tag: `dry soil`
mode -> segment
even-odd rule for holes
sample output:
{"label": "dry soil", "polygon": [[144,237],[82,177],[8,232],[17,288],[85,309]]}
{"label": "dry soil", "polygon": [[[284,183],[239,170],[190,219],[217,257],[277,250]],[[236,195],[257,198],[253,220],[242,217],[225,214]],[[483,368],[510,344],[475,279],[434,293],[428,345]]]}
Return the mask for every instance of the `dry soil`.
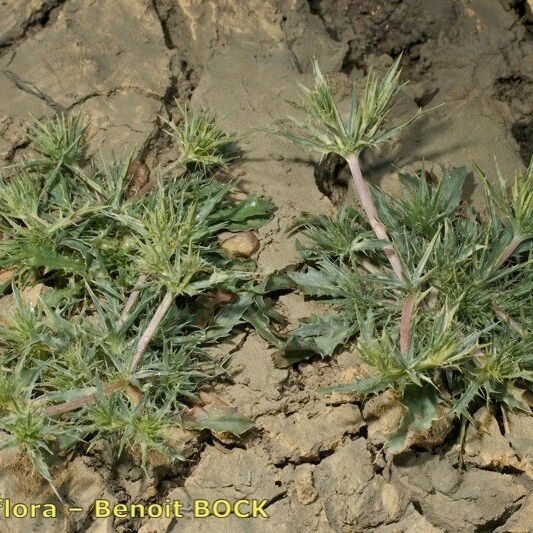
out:
{"label": "dry soil", "polygon": [[[262,275],[299,266],[299,258],[286,231],[301,211],[330,214],[342,200],[355,201],[343,165],[332,157],[319,164],[302,151],[258,130],[282,122],[296,93],[297,82],[310,82],[310,60],[315,55],[334,83],[338,98],[347,99],[352,83],[362,85],[371,64],[381,70],[403,51],[404,78],[410,80],[396,109],[395,119],[410,115],[419,107],[442,105],[410,128],[401,140],[364,159],[366,176],[395,192],[397,167],[438,169],[443,166],[477,163],[493,176],[495,157],[504,175],[510,176],[532,157],[533,14],[529,0],[0,0],[0,165],[22,157],[28,146],[22,126],[30,114],[42,119],[57,112],[82,113],[90,119],[89,152],[122,155],[135,148],[149,167],[166,164],[176,157],[163,132],[160,117],[176,114],[176,100],[215,109],[226,128],[239,136],[244,156],[232,172],[241,178],[245,190],[271,197],[279,208],[273,221],[258,233],[262,244],[256,258]],[[159,460],[145,477],[132,458],[117,459],[104,444],[83,455],[73,455],[55,470],[56,483],[67,504],[81,506],[85,511],[50,520],[0,520],[1,532],[175,532],[180,531],[285,532],[519,532],[532,531],[533,417],[480,411],[477,415],[487,432],[467,434],[463,469],[459,465],[456,428],[450,427],[394,458],[383,447],[384,435],[397,423],[400,410],[386,394],[363,406],[357,397],[319,395],[317,388],[354,377],[362,371],[357,355],[346,351],[331,361],[314,360],[289,368],[275,368],[274,349],[250,331],[220,347],[220,353],[232,352],[231,381],[216,386],[216,394],[255,420],[256,428],[242,440],[176,431],[173,437],[188,460],[176,466]],[[155,502],[170,499],[266,498],[269,519],[93,519],[89,508],[96,497],[119,502]],[[0,496],[27,502],[57,501],[47,485],[33,476],[13,451],[0,454]],[[277,305],[292,321],[321,310],[295,293],[281,297]],[[472,178],[468,192],[477,203],[479,190]]]}

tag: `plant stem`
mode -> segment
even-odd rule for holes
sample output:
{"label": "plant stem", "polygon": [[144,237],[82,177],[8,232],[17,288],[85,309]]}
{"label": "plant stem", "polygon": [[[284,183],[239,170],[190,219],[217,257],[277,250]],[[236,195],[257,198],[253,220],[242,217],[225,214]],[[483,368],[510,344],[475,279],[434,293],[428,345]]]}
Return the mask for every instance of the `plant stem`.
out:
{"label": "plant stem", "polygon": [[499,258],[496,264],[496,268],[500,268],[509,258],[513,254],[516,249],[522,242],[524,238],[520,235],[515,235],[509,244],[505,248]]}
{"label": "plant stem", "polygon": [[[131,365],[131,371],[134,370],[142,358],[150,341],[156,332],[158,327],[166,314],[174,299],[174,293],[168,291],[156,310],[151,320],[140,339],[133,359]],[[46,408],[42,413],[46,416],[53,416],[78,409],[93,402],[99,394],[96,392],[79,396],[69,401]],[[127,389],[128,385],[123,382],[114,382],[103,385],[103,391],[106,396],[120,390]]]}
{"label": "plant stem", "polygon": [[467,419],[463,416],[461,420],[461,425],[459,441],[460,442],[459,459],[459,466],[462,470],[464,466],[465,445],[466,443],[466,427]]}
{"label": "plant stem", "polygon": [[494,312],[498,318],[507,323],[508,323],[511,328],[520,335],[524,336],[525,332],[523,327],[516,321],[507,313],[496,305],[494,304],[492,307]]}
{"label": "plant stem", "polygon": [[147,274],[140,274],[136,282],[133,290],[129,296],[126,302],[119,320],[118,323],[118,328],[120,328],[125,322],[131,310],[134,306],[138,299],[140,292],[140,287],[146,282],[147,278]]}
{"label": "plant stem", "polygon": [[375,275],[382,274],[381,270],[370,262],[370,261],[366,259],[362,259],[360,263],[363,268],[371,274]]}
{"label": "plant stem", "polygon": [[136,367],[142,358],[150,341],[156,332],[160,324],[171,305],[175,297],[173,292],[168,291],[160,303],[148,325],[141,337],[137,346],[137,349],[131,363],[131,371],[135,370]]}
{"label": "plant stem", "polygon": [[347,155],[346,160],[350,168],[356,190],[359,196],[363,208],[367,216],[369,222],[378,239],[389,242],[384,247],[384,251],[398,279],[403,281],[403,270],[400,260],[393,247],[383,224],[379,218],[372,196],[370,188],[362,174],[357,153]]}
{"label": "plant stem", "polygon": [[101,186],[98,184],[88,176],[85,173],[77,163],[73,165],[66,165],[71,171],[79,177],[97,193],[100,197],[104,197],[104,192]]}
{"label": "plant stem", "polygon": [[[72,411],[91,403],[97,398],[98,393],[96,392],[77,397],[72,400],[56,405],[44,409],[43,414],[45,416],[53,416],[65,413],[66,412]],[[118,391],[124,388],[124,384],[119,382],[115,382],[108,384],[103,385],[103,391],[105,395],[108,395]]]}
{"label": "plant stem", "polygon": [[[143,355],[150,341],[171,304],[173,300],[172,294],[168,292],[163,299],[151,320],[147,328],[141,337],[134,357],[132,361],[132,371],[137,366]],[[94,393],[77,397],[70,401],[50,407],[44,410],[44,416],[52,416],[75,410],[91,403],[96,399],[98,393]],[[135,304],[140,294],[140,287],[146,282],[147,276],[141,273],[125,305],[117,326],[121,327],[125,322],[129,313]],[[115,382],[113,383],[104,385],[103,390],[105,395],[111,394],[125,388],[122,384]],[[146,187],[138,194],[137,198],[141,197],[151,189]]]}
{"label": "plant stem", "polygon": [[401,317],[400,328],[400,352],[405,355],[408,351],[410,340],[411,322],[416,302],[416,294],[409,294],[406,298],[403,305]]}

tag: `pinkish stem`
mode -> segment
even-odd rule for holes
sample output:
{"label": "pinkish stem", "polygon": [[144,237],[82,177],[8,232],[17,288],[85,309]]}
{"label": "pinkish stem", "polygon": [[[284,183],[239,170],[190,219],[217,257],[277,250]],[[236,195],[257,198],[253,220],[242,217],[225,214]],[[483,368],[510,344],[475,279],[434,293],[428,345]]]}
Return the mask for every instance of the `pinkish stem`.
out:
{"label": "pinkish stem", "polygon": [[[70,401],[66,402],[46,408],[42,413],[46,416],[54,416],[78,409],[93,402],[97,397],[97,393],[89,393],[91,394],[82,395]],[[105,395],[108,395],[118,391],[124,388],[123,383],[114,382],[116,383],[106,384],[103,387],[103,391]]]}
{"label": "pinkish stem", "polygon": [[362,261],[361,259],[361,266],[371,274],[377,275],[382,273],[379,268],[378,268],[369,261],[367,259],[363,259]]}
{"label": "pinkish stem", "polygon": [[381,221],[374,203],[369,185],[363,177],[359,163],[358,154],[351,154],[345,158],[349,166],[357,193],[358,193],[361,204],[367,216],[369,222],[378,239],[389,242],[384,247],[384,251],[398,279],[403,281],[403,271],[401,263],[392,245],[384,226]]}
{"label": "pinkish stem", "polygon": [[[146,350],[150,341],[156,332],[160,324],[174,300],[174,293],[167,292],[155,312],[150,322],[140,338],[134,357],[131,364],[131,371],[135,370]],[[54,416],[78,409],[95,401],[97,397],[97,393],[92,393],[79,396],[67,402],[46,408],[42,413],[46,416]],[[127,389],[127,384],[116,382],[103,385],[103,391],[106,396],[120,390]]]}
{"label": "pinkish stem", "polygon": [[148,325],[141,337],[137,346],[137,349],[131,364],[131,370],[134,370],[142,358],[150,341],[156,332],[160,324],[174,300],[174,294],[170,291],[165,294],[163,299],[160,303]]}
{"label": "pinkish stem", "polygon": [[412,316],[414,311],[416,300],[416,296],[413,294],[409,294],[406,298],[403,305],[401,317],[400,328],[400,351],[402,354],[406,354],[408,350],[410,341],[410,336]]}

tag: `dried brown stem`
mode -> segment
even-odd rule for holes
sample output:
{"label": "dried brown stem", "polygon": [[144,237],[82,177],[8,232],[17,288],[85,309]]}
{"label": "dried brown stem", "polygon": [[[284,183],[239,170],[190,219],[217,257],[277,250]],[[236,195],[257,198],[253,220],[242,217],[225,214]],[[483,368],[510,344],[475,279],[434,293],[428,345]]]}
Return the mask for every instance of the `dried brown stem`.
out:
{"label": "dried brown stem", "polygon": [[[351,154],[345,158],[349,166],[357,193],[358,193],[361,204],[367,216],[369,222],[374,232],[379,239],[390,243],[390,240],[383,224],[380,219],[376,209],[369,185],[362,175],[358,157],[358,154]],[[403,271],[401,263],[397,254],[391,243],[384,246],[384,251],[398,279],[403,281]]]}

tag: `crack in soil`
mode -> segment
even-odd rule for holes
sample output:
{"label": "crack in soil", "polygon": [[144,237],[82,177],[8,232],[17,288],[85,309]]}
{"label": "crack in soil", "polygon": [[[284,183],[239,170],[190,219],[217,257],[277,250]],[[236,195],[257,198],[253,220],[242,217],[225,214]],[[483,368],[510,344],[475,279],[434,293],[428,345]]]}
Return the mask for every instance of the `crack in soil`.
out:
{"label": "crack in soil", "polygon": [[264,508],[268,508],[269,507],[277,502],[287,498],[288,491],[286,490],[285,490],[269,499],[267,503],[265,504]]}
{"label": "crack in soil", "polygon": [[[155,120],[155,126],[152,132],[140,148],[138,158],[141,162],[145,162],[149,155],[155,155],[166,147],[169,147],[171,143],[170,137],[164,135],[164,123],[158,115]],[[177,76],[171,76],[169,85],[163,98],[164,109],[167,114],[167,118],[171,118],[170,102],[177,93]]]}
{"label": "crack in soil", "polygon": [[[167,49],[173,51],[174,56],[169,59],[168,70],[170,74],[170,82],[162,98],[159,98],[163,103],[168,118],[171,118],[174,101],[180,97],[185,101],[189,101],[195,86],[193,80],[195,73],[195,68],[191,66],[187,58],[181,57],[176,45],[173,40],[171,30],[169,26],[169,20],[172,10],[176,8],[172,3],[164,2],[160,0],[151,0],[151,4],[154,11],[159,22],[165,45]],[[163,123],[160,117],[156,117],[155,126],[152,132],[143,144],[139,151],[139,160],[144,163],[149,156],[155,157],[163,151],[171,146],[171,140],[163,135]],[[184,96],[179,94],[180,84],[179,75],[183,76],[185,82],[188,86]],[[179,61],[179,69],[174,66],[174,61]],[[166,16],[162,15],[164,9]]]}
{"label": "crack in soil", "polygon": [[18,89],[26,93],[38,98],[51,108],[57,113],[63,113],[66,111],[64,107],[59,104],[47,95],[45,94],[32,83],[22,79],[18,76],[12,72],[6,69],[0,71],[13,82]]}
{"label": "crack in soil", "polygon": [[494,83],[494,96],[499,100],[508,104],[511,109],[515,114],[516,120],[511,127],[511,132],[514,138],[520,147],[520,155],[526,167],[529,163],[533,153],[533,121],[530,114],[531,106],[531,97],[533,86],[533,81],[526,75],[520,72],[513,72],[506,76],[496,79]]}
{"label": "crack in soil", "polygon": [[[292,459],[287,457],[282,460],[275,463],[271,463],[275,468],[282,469],[290,465],[297,466],[306,464],[313,465],[318,465],[325,459],[329,457],[335,453],[338,447],[342,446],[344,440],[338,443],[335,447],[327,450],[323,450],[318,452],[318,456],[316,459],[306,458],[302,458]],[[345,435],[352,441],[351,437],[355,437],[357,434]],[[268,451],[268,446],[264,446],[264,450]]]}
{"label": "crack in soil", "polygon": [[39,10],[32,12],[27,20],[22,24],[18,33],[5,41],[0,43],[0,59],[11,48],[31,35],[33,35],[45,27],[57,17],[58,12],[68,0],[56,0],[52,2],[45,2]]}
{"label": "crack in soil", "polygon": [[170,50],[172,50],[176,48],[173,42],[170,31],[167,24],[167,20],[162,17],[160,12],[159,1],[157,0],[152,0],[152,5],[158,19],[160,23],[166,47]]}
{"label": "crack in soil", "polygon": [[531,13],[533,9],[529,0],[513,0],[510,5],[511,9],[517,14],[519,22],[524,25],[524,26],[528,32],[533,32],[533,23]]}
{"label": "crack in soil", "polygon": [[13,163],[16,157],[18,152],[26,149],[32,142],[28,139],[23,139],[22,141],[11,146],[5,157],[5,161],[8,165]]}
{"label": "crack in soil", "polygon": [[91,99],[98,97],[110,97],[119,94],[129,92],[141,95],[141,96],[155,100],[164,103],[164,96],[162,96],[133,85],[125,85],[123,86],[119,86],[103,91],[98,91],[88,94],[77,100],[66,108],[66,111],[70,111],[75,107],[79,106]]}
{"label": "crack in soil", "polygon": [[[410,499],[409,502],[417,512],[429,522],[434,528],[439,529],[440,529],[440,527],[429,519],[427,515],[425,514],[421,505],[419,501],[415,499]],[[399,518],[396,522],[400,521],[403,517],[404,516],[400,517]],[[406,505],[406,511],[407,509],[408,505],[407,507]],[[404,515],[405,517],[405,512]]]}
{"label": "crack in soil", "polygon": [[[163,104],[168,119],[171,119],[176,100],[181,100],[186,102],[190,101],[195,85],[193,81],[195,74],[195,68],[191,66],[189,62],[184,59],[178,60],[177,54],[169,61],[170,82],[163,96],[158,98]],[[159,115],[155,121],[155,126],[152,132],[143,144],[139,151],[139,160],[144,163],[150,155],[155,161],[158,155],[171,147],[172,143],[171,138],[164,134],[164,124]],[[179,60],[179,72],[176,74],[171,74],[175,69],[172,62]],[[180,81],[186,85],[186,90],[180,95]]]}
{"label": "crack in soil", "polygon": [[323,14],[320,8],[321,0],[307,0],[309,8],[311,14],[317,16],[321,20],[326,31],[328,35],[332,40],[336,42],[340,42],[341,40],[339,36],[337,31],[328,24],[327,23]]}
{"label": "crack in soil", "polygon": [[505,509],[500,516],[486,522],[475,529],[475,533],[490,533],[494,531],[499,527],[504,525],[515,512],[517,512],[521,507],[523,498],[522,498]]}

